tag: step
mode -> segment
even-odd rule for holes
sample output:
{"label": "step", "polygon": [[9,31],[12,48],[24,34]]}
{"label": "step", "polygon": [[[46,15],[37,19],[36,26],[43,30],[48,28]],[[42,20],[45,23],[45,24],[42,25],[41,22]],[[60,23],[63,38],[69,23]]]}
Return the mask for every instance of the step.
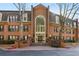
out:
{"label": "step", "polygon": [[32,43],[32,46],[46,46],[46,44],[44,43]]}

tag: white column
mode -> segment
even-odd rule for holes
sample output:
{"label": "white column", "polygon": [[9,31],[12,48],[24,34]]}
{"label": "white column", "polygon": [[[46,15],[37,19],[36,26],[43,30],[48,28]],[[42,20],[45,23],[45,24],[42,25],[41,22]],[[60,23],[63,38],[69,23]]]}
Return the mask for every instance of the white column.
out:
{"label": "white column", "polygon": [[38,38],[36,34],[35,35],[35,43],[38,43],[37,37]]}

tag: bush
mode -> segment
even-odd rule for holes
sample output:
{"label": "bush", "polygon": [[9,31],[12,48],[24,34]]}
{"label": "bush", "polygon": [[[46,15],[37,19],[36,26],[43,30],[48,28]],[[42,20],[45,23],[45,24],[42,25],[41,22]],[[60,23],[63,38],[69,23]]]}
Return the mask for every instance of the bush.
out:
{"label": "bush", "polygon": [[8,39],[7,44],[14,44],[15,42],[15,40],[9,40]]}
{"label": "bush", "polygon": [[58,44],[60,44],[59,40],[52,40],[51,42],[51,46],[54,47],[60,47],[60,45]]}
{"label": "bush", "polygon": [[15,40],[0,40],[0,44],[14,44],[15,42]]}
{"label": "bush", "polygon": [[75,43],[77,41],[73,40],[66,40],[63,42],[68,43]]}

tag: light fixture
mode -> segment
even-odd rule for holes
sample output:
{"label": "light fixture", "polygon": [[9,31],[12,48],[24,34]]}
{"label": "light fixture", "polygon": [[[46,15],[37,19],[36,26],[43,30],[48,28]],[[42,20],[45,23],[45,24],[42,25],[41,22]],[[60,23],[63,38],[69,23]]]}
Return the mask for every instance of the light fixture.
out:
{"label": "light fixture", "polygon": [[49,37],[53,36],[51,35],[50,33]]}

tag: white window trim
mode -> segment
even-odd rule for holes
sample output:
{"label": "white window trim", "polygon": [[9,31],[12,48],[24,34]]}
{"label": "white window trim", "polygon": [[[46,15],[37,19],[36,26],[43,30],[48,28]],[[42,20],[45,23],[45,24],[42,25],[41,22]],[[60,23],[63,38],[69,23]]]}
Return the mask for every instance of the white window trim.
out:
{"label": "white window trim", "polygon": [[2,20],[2,13],[0,13],[0,23]]}
{"label": "white window trim", "polygon": [[27,40],[27,36],[25,36],[25,40]]}
{"label": "white window trim", "polygon": [[24,22],[28,22],[27,18],[28,20],[28,13],[24,13],[26,14],[22,14],[24,15],[22,16],[26,18],[26,21],[23,19],[23,23]]}
{"label": "white window trim", "polygon": [[59,16],[55,16],[56,22],[56,24],[59,24]]}

